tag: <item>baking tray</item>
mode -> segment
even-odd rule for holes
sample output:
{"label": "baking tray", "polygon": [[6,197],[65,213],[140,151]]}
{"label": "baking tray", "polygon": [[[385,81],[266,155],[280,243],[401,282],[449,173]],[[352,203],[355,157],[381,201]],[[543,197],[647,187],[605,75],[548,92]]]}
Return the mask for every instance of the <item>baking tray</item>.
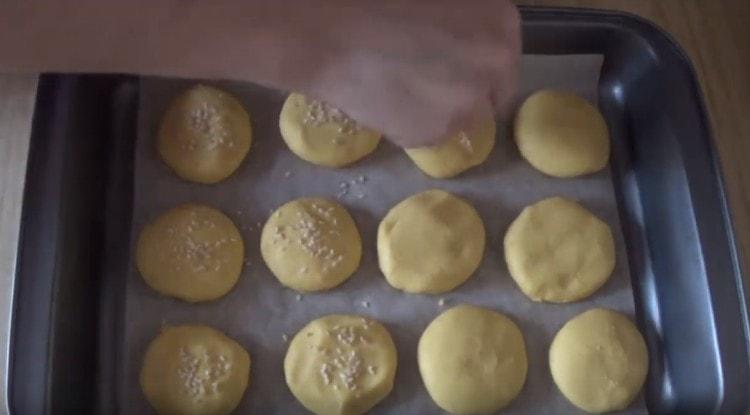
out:
{"label": "baking tray", "polygon": [[[748,303],[724,191],[699,89],[690,63],[678,46],[658,28],[636,17],[618,13],[572,9],[522,8],[525,54],[603,54],[605,58],[599,90],[599,104],[611,129],[613,154],[611,166],[621,222],[627,247],[638,322],[650,349],[650,372],[644,391],[650,414],[739,414],[747,410],[750,381]],[[31,140],[16,279],[7,393],[13,414],[67,413],[118,413],[119,404],[115,386],[122,354],[124,284],[130,256],[128,251],[132,216],[133,157],[139,80],[124,76],[43,75],[41,81]]]}

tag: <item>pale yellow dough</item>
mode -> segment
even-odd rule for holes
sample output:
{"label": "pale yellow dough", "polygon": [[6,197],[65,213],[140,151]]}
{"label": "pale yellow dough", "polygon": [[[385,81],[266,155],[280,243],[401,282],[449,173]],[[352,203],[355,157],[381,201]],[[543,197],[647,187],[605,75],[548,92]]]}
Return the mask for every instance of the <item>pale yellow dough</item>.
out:
{"label": "pale yellow dough", "polygon": [[566,92],[547,90],[541,90],[528,97],[521,106],[516,115],[514,130],[515,139],[521,154],[536,169],[546,174],[557,177],[572,177],[592,173],[603,169],[608,161],[610,150],[609,134],[605,120],[597,108],[578,96]]}
{"label": "pale yellow dough", "polygon": [[576,202],[560,197],[552,197],[526,207],[510,226],[505,236],[504,243],[505,258],[511,275],[523,292],[532,300],[559,303],[573,302],[589,296],[602,286],[609,278],[615,266],[615,252],[613,236],[608,225]]}
{"label": "pale yellow dough", "polygon": [[397,351],[389,333],[378,321],[355,315],[327,315],[311,322],[296,334],[289,346],[284,362],[284,371],[287,384],[293,394],[304,407],[318,415],[360,415],[368,411],[389,394],[393,387],[397,364]]}
{"label": "pale yellow dough", "polygon": [[626,409],[643,386],[648,370],[648,352],[644,339],[636,327],[626,316],[610,310],[597,308],[589,310],[568,321],[556,335],[551,345],[549,355],[551,373],[555,383],[566,398],[576,406],[590,413],[601,413]]}
{"label": "pale yellow dough", "polygon": [[330,289],[340,284],[355,272],[359,265],[362,252],[361,239],[354,220],[341,204],[322,198],[300,198],[285,204],[272,213],[263,229],[261,237],[261,254],[267,266],[283,285],[299,291],[317,291]]}
{"label": "pale yellow dough", "polygon": [[207,301],[221,297],[231,290],[238,280],[242,269],[244,254],[244,244],[238,229],[228,217],[218,210],[198,204],[184,204],[165,212],[142,229],[137,242],[136,251],[136,265],[145,282],[153,289],[166,296],[176,297],[189,302]]}
{"label": "pale yellow dough", "polygon": [[219,331],[210,327],[198,325],[186,325],[165,328],[149,345],[144,358],[140,376],[140,382],[144,395],[159,415],[216,415],[229,414],[237,407],[243,396],[248,385],[250,376],[250,357],[242,346]]}
{"label": "pale yellow dough", "polygon": [[281,134],[289,149],[299,157],[311,163],[334,168],[346,166],[364,157],[374,151],[381,138],[381,134],[358,124],[344,113],[323,102],[309,99],[299,93],[292,93],[288,97],[282,108],[279,122]]}
{"label": "pale yellow dough", "polygon": [[421,336],[418,346],[418,364],[423,381],[434,402],[444,410],[456,415],[470,415],[493,414],[510,403],[520,392],[525,382],[528,363],[523,335],[515,323],[504,315],[485,308],[468,305],[459,305],[444,312],[432,321]]}
{"label": "pale yellow dough", "polygon": [[405,150],[406,153],[419,168],[427,175],[437,178],[450,178],[484,162],[495,145],[496,124],[494,119],[487,119],[466,131],[461,131],[437,146],[414,148]]}
{"label": "pale yellow dough", "polygon": [[209,86],[197,85],[184,92],[175,99],[165,113],[158,132],[157,149],[163,160],[177,175],[186,180],[206,184],[216,183],[228,177],[238,168],[250,149],[252,138],[252,132],[250,118],[240,102],[228,93]]}
{"label": "pale yellow dough", "polygon": [[377,249],[380,268],[389,284],[395,288],[411,293],[428,293],[435,294],[450,291],[464,282],[472,275],[479,265],[483,255],[485,243],[485,231],[483,223],[475,209],[467,202],[445,191],[434,189],[416,194],[402,201],[392,208],[381,222],[378,229]]}

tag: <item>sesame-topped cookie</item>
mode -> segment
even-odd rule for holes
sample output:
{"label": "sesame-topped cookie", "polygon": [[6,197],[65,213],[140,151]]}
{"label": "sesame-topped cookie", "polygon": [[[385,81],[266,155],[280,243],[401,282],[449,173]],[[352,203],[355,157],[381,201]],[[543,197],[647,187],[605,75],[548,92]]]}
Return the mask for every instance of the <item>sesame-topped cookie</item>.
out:
{"label": "sesame-topped cookie", "polygon": [[204,85],[197,85],[184,92],[175,99],[165,113],[158,131],[157,149],[164,162],[180,177],[189,181],[207,184],[211,184],[224,180],[238,168],[246,156],[251,146],[252,138],[252,130],[249,116],[240,102],[227,92]]}
{"label": "sesame-topped cookie", "polygon": [[136,247],[136,265],[145,282],[152,288],[161,294],[191,302],[214,300],[224,295],[232,289],[238,280],[242,269],[244,256],[244,244],[236,225],[222,212],[207,206],[196,204],[184,204],[167,211],[143,227],[139,236]]}
{"label": "sesame-topped cookie", "polygon": [[358,268],[362,252],[361,238],[354,221],[347,211],[338,203],[322,198],[300,198],[287,203],[276,210],[270,217],[263,228],[261,239],[261,253],[265,263],[282,284],[295,290],[304,292],[326,290],[341,284]]}
{"label": "sesame-topped cookie", "polygon": [[216,329],[200,325],[184,325],[163,328],[161,332],[149,345],[145,354],[140,375],[141,388],[148,401],[154,408],[158,414],[207,415],[223,415],[231,413],[239,404],[249,383],[251,362],[249,354],[242,346]]}
{"label": "sesame-topped cookie", "polygon": [[487,158],[495,145],[496,123],[494,119],[488,118],[477,122],[468,129],[459,131],[439,144],[432,146],[405,149],[406,153],[417,166],[421,170],[429,176],[437,178],[452,178],[471,168],[482,164]]}
{"label": "sesame-topped cookie", "polygon": [[296,334],[291,342],[284,361],[284,371],[287,384],[293,394],[304,407],[318,415],[360,415],[368,411],[389,394],[393,387],[397,364],[397,353],[394,342],[386,328],[375,320],[355,315],[327,315],[311,322]]}
{"label": "sesame-topped cookie", "polygon": [[381,138],[381,134],[377,132],[362,126],[343,112],[322,101],[314,100],[297,93],[291,93],[282,107],[279,123],[281,134],[289,149],[299,157],[311,163],[323,166],[336,168],[348,165],[364,157],[374,151]]}

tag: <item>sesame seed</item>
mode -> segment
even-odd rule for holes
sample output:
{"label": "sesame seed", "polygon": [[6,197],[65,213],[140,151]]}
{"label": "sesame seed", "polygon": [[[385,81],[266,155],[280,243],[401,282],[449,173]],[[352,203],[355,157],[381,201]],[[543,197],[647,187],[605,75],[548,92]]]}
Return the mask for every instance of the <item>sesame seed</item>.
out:
{"label": "sesame seed", "polygon": [[441,307],[445,305],[445,300],[444,298],[440,298],[438,302],[438,305]]}
{"label": "sesame seed", "polygon": [[328,363],[323,363],[321,367],[320,373],[322,377],[324,382],[327,386],[331,384],[331,375],[330,371],[331,369]]}
{"label": "sesame seed", "polygon": [[285,343],[288,342],[289,338],[287,334],[286,333],[282,333],[282,339]]}
{"label": "sesame seed", "polygon": [[466,132],[462,131],[458,132],[459,144],[465,148],[470,154],[474,151],[473,146]]}
{"label": "sesame seed", "polygon": [[295,298],[296,298],[296,301],[300,301],[302,300],[302,296],[301,294],[297,294]]}

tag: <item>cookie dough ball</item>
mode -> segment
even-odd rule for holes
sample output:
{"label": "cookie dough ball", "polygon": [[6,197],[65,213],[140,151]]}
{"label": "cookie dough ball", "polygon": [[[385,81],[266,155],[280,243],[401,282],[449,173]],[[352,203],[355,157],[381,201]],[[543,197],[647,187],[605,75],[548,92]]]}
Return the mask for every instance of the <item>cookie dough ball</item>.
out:
{"label": "cookie dough ball", "polygon": [[483,223],[477,212],[469,203],[447,192],[435,189],[416,194],[402,201],[392,208],[381,222],[378,229],[377,249],[380,268],[389,284],[395,288],[411,293],[426,293],[435,294],[450,291],[464,282],[472,275],[479,265],[483,255],[485,243],[485,231]]}
{"label": "cookie dough ball", "polygon": [[625,409],[633,400],[643,386],[648,370],[648,352],[643,337],[631,321],[623,315],[610,310],[597,308],[589,310],[568,321],[556,335],[551,345],[549,355],[551,373],[555,383],[566,398],[576,406],[590,413],[600,413]]}
{"label": "cookie dough ball", "polygon": [[491,414],[508,405],[520,392],[525,382],[528,364],[523,335],[517,326],[506,316],[488,309],[467,305],[460,305],[444,312],[432,321],[421,336],[418,346],[418,364],[423,381],[434,402],[444,410],[456,415],[468,415]]}
{"label": "cookie dough ball", "polygon": [[363,415],[389,394],[392,389],[397,365],[397,354],[395,346],[389,333],[380,323],[369,318],[353,315],[328,315],[311,322],[295,335],[291,342],[284,361],[284,371],[287,384],[293,394],[304,407],[318,415]]}
{"label": "cookie dough ball", "polygon": [[243,347],[219,331],[207,326],[186,326],[164,327],[161,332],[149,345],[144,358],[140,376],[140,382],[144,395],[159,415],[213,415],[230,414],[238,405],[249,383],[251,358]]}
{"label": "cookie dough ball", "polygon": [[299,157],[311,163],[323,166],[337,168],[350,164],[364,157],[374,151],[380,140],[381,134],[360,125],[341,111],[324,102],[309,99],[299,93],[291,93],[285,102],[282,108],[279,122],[281,134],[289,149]]}
{"label": "cookie dough ball", "polygon": [[609,135],[607,125],[599,110],[584,99],[573,94],[559,91],[542,90],[528,97],[521,106],[515,118],[515,139],[521,154],[534,168],[548,175],[558,177],[573,177],[592,173],[603,169],[608,161],[610,150]]}
{"label": "cookie dough ball", "polygon": [[493,118],[480,123],[470,130],[459,132],[440,145],[435,146],[406,149],[405,152],[424,173],[434,178],[450,178],[484,162],[487,158],[494,146],[495,142],[496,124]]}
{"label": "cookie dough ball", "polygon": [[186,180],[206,184],[216,183],[228,177],[238,168],[250,149],[252,137],[251,123],[248,115],[240,102],[228,93],[212,87],[199,85],[189,89],[176,98],[167,110],[159,128],[157,145],[158,151],[165,162],[177,175]]}
{"label": "cookie dough ball", "polygon": [[576,202],[560,197],[554,197],[540,201],[525,208],[509,227],[504,240],[505,259],[511,275],[523,292],[532,300],[559,303],[573,302],[589,296],[602,286],[609,278],[615,266],[615,251],[613,237],[609,226]]}
{"label": "cookie dough ball", "polygon": [[231,290],[238,280],[242,269],[244,254],[244,245],[240,233],[232,221],[220,211],[209,207],[197,204],[184,204],[168,211],[158,217],[142,229],[137,242],[136,251],[136,265],[145,282],[153,289],[164,295],[178,298],[190,302],[208,301],[221,297]]}
{"label": "cookie dough ball", "polygon": [[298,291],[318,291],[330,289],[342,283],[355,272],[359,265],[362,252],[361,239],[354,221],[347,211],[338,203],[320,198],[300,198],[287,203],[279,208],[270,216],[263,229],[261,237],[261,254],[267,266],[283,285]]}

